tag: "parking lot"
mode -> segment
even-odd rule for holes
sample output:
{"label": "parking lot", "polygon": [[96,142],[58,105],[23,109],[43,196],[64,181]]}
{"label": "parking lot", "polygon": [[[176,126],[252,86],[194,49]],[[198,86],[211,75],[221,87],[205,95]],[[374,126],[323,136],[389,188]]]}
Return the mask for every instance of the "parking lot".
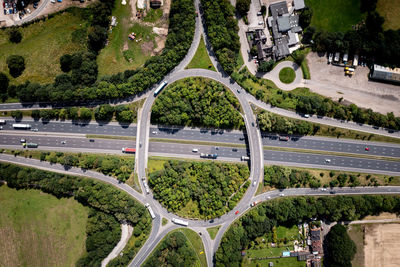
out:
{"label": "parking lot", "polygon": [[0,0],[2,9],[0,13],[0,26],[12,26],[15,22],[20,20],[28,16],[36,9],[37,9],[40,4],[39,0],[35,2],[30,4],[26,3],[22,0],[16,1],[18,0]]}
{"label": "parking lot", "polygon": [[304,86],[309,88],[315,92],[332,98],[336,100],[343,97],[343,100],[353,103],[361,107],[370,108],[375,111],[385,114],[388,112],[393,112],[397,115],[400,115],[400,105],[398,104],[400,99],[400,87],[395,85],[368,80],[368,76],[370,71],[368,67],[358,66],[355,70],[354,75],[351,77],[345,75],[344,67],[335,66],[327,63],[327,55],[310,52],[307,58],[309,65],[311,76],[311,81],[306,81]]}

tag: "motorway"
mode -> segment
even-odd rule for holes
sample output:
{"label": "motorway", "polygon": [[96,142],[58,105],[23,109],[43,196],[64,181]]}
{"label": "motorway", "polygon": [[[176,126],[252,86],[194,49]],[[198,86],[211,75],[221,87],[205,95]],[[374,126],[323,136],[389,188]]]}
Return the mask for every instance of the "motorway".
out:
{"label": "motorway", "polygon": [[[145,177],[149,155],[159,155],[192,158],[199,158],[199,155],[192,152],[194,145],[201,152],[217,152],[221,160],[239,161],[241,156],[250,154],[250,175],[249,179],[254,186],[250,186],[236,207],[231,211],[212,221],[188,220],[188,227],[201,234],[208,266],[213,266],[213,256],[217,249],[225,231],[238,216],[235,211],[241,214],[249,209],[249,204],[255,200],[266,200],[278,197],[280,193],[286,196],[311,195],[330,195],[332,192],[310,189],[288,189],[281,192],[273,191],[255,197],[258,186],[262,181],[265,162],[292,165],[374,172],[396,175],[400,175],[400,161],[393,161],[332,155],[331,152],[352,153],[362,155],[400,157],[400,145],[310,137],[304,137],[287,141],[280,141],[275,137],[262,137],[257,125],[251,104],[278,114],[309,121],[372,133],[376,133],[400,138],[400,132],[389,132],[384,129],[376,129],[371,126],[339,121],[334,119],[313,117],[306,119],[297,113],[272,107],[255,99],[230,78],[223,70],[217,60],[206,35],[202,16],[196,16],[196,27],[193,41],[185,58],[163,80],[170,84],[178,80],[190,77],[202,77],[215,80],[223,84],[236,96],[240,103],[246,128],[245,132],[235,131],[214,132],[210,130],[185,128],[174,129],[150,126],[151,109],[155,99],[153,93],[157,86],[156,84],[143,95],[122,100],[128,102],[138,98],[146,98],[143,107],[138,111],[138,125],[121,126],[115,123],[104,125],[93,123],[86,125],[63,122],[51,122],[46,124],[29,121],[33,128],[38,128],[38,132],[24,131],[12,131],[10,122],[3,126],[3,130],[0,134],[0,146],[10,148],[21,148],[20,140],[22,136],[30,142],[39,143],[39,149],[62,151],[87,151],[113,153],[121,153],[120,149],[127,146],[136,147],[135,170],[140,178]],[[91,171],[85,171],[79,168],[71,168],[67,170],[61,165],[8,155],[0,154],[0,160],[70,174],[86,176],[106,182],[126,192],[143,204],[149,203],[157,216],[153,221],[150,236],[129,265],[135,267],[141,265],[167,233],[179,227],[171,223],[161,226],[161,218],[171,219],[179,217],[169,212],[154,199],[152,193],[140,194],[127,185],[118,183],[116,179]],[[202,36],[204,38],[210,59],[218,72],[201,69],[184,69],[194,56]],[[400,187],[383,187],[365,188],[361,187],[353,189],[334,189],[334,194],[400,194]],[[226,146],[200,145],[160,142],[152,142],[151,138],[159,138],[228,143]],[[93,138],[94,142],[84,137],[88,134],[119,135],[136,137],[136,141]],[[263,146],[320,150],[325,154],[318,154],[282,151],[264,149]],[[33,104],[26,107],[19,103],[13,104],[0,104],[0,110],[31,108],[41,107],[41,104]],[[221,225],[215,239],[211,240],[206,227]],[[245,144],[247,148],[238,148],[235,152],[228,144]],[[199,0],[194,0],[196,10],[200,15]],[[92,102],[89,106],[95,106],[101,102]],[[371,151],[364,151],[367,145]]]}

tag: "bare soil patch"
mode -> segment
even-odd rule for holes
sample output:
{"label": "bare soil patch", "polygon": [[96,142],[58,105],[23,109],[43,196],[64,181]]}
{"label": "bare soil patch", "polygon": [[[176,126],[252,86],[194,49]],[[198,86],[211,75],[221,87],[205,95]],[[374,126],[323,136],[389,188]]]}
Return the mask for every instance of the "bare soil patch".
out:
{"label": "bare soil patch", "polygon": [[150,54],[153,50],[154,46],[153,42],[143,42],[141,45],[141,49],[144,54]]}
{"label": "bare soil patch", "polygon": [[400,266],[400,224],[375,224],[371,225],[366,225],[365,228],[364,265],[367,267],[395,267]]}
{"label": "bare soil patch", "polygon": [[394,112],[396,116],[400,115],[400,107],[399,103],[400,97],[400,86],[372,81],[368,80],[369,68],[358,66],[353,77],[348,77],[344,75],[344,68],[327,64],[326,54],[322,55],[312,52],[307,57],[309,64],[310,71],[312,79],[303,86],[309,87],[312,91],[331,98],[337,100],[342,97],[346,101],[353,103],[364,108],[370,108],[375,111],[385,114],[388,112]]}

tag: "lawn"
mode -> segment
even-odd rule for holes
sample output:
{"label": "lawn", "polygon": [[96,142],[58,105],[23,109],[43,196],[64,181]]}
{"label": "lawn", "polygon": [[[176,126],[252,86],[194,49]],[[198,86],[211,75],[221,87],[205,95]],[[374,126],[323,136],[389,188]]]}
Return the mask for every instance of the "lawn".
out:
{"label": "lawn", "polygon": [[313,16],[311,21],[311,25],[324,30],[332,32],[340,31],[345,32],[351,28],[362,20],[362,16],[360,9],[360,0],[306,0],[305,4],[313,10]]}
{"label": "lawn", "polygon": [[6,186],[0,186],[0,205],[1,209],[0,218],[0,248],[2,252],[0,259],[0,266],[75,266],[76,261],[85,253],[86,225],[89,210],[71,198],[68,199],[64,198],[58,199],[55,197],[37,190],[17,190],[9,188]]}
{"label": "lawn", "polygon": [[215,71],[215,69],[208,55],[204,40],[202,36],[198,47],[196,52],[193,58],[186,68],[189,69],[197,68],[206,69],[210,70]]}
{"label": "lawn", "polygon": [[[152,32],[152,27],[130,22],[131,8],[128,1],[126,5],[122,5],[120,1],[117,1],[112,13],[117,19],[118,25],[112,28],[112,32],[109,35],[109,44],[103,49],[102,49],[97,59],[97,61],[99,68],[99,76],[113,74],[124,71],[127,69],[134,69],[144,64],[147,59],[151,57],[152,50],[156,46],[155,39],[156,34]],[[128,39],[128,34],[133,32],[136,34],[136,39],[132,41]],[[142,46],[145,46],[149,48],[143,50]]]}
{"label": "lawn", "polygon": [[213,227],[207,228],[208,233],[210,234],[211,239],[213,239],[214,240],[221,226],[217,226]]}
{"label": "lawn", "polygon": [[395,30],[400,29],[400,1],[396,0],[397,1],[389,0],[378,0],[377,6],[377,10],[380,15],[384,17],[385,21],[384,25],[383,26],[384,30],[388,30],[390,29]]}
{"label": "lawn", "polygon": [[163,10],[161,8],[155,9],[151,8],[144,18],[143,21],[153,23],[157,21],[161,18],[163,14]]}
{"label": "lawn", "polygon": [[283,68],[279,73],[279,77],[280,81],[284,83],[289,84],[293,82],[296,76],[296,75],[293,69],[289,67],[285,67],[287,68]]}
{"label": "lawn", "polygon": [[22,41],[17,44],[11,43],[8,38],[9,29],[0,30],[0,71],[8,74],[8,68],[6,62],[6,58],[10,55],[22,55],[25,59],[25,64],[26,68],[20,77],[11,79],[11,83],[18,84],[22,83],[26,81],[42,83],[51,83],[57,75],[61,74],[59,63],[59,58],[63,55],[68,53],[70,54],[80,50],[86,50],[86,31],[88,22],[83,17],[84,9],[72,8],[65,12],[57,15],[45,21],[41,21],[19,29],[22,34]]}
{"label": "lawn", "polygon": [[363,225],[351,224],[348,229],[348,233],[350,237],[354,242],[356,244],[357,250],[357,251],[352,262],[351,263],[353,267],[363,267],[364,265],[364,232],[363,234],[364,227]]}

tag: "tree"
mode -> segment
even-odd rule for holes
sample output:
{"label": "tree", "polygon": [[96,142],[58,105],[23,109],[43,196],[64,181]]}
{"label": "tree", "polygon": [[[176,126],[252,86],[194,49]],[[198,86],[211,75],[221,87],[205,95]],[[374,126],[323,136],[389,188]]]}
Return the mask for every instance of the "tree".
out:
{"label": "tree", "polygon": [[346,229],[343,225],[337,224],[331,228],[325,240],[326,250],[324,265],[326,260],[326,266],[339,267],[352,267],[351,262],[355,254],[357,249],[355,243],[351,239],[348,234]]}
{"label": "tree", "polygon": [[31,115],[31,116],[35,121],[39,120],[41,116],[40,115],[40,110],[32,110]]}
{"label": "tree", "polygon": [[16,28],[12,28],[9,33],[9,38],[10,42],[15,43],[20,43],[20,42],[22,39],[22,35]]}
{"label": "tree", "polygon": [[92,27],[89,29],[88,40],[89,47],[93,52],[98,53],[104,46],[107,39],[107,32],[106,28],[102,27],[98,25],[94,25],[96,26]]}
{"label": "tree", "polygon": [[257,56],[258,52],[257,46],[255,45],[253,45],[250,51],[250,54],[253,56]]}
{"label": "tree", "polygon": [[11,76],[15,78],[19,77],[23,72],[25,68],[25,62],[23,57],[18,55],[11,55],[7,58],[6,62],[8,66],[9,70]]}
{"label": "tree", "polygon": [[297,50],[292,53],[292,56],[295,62],[298,66],[302,66],[301,65],[305,59],[305,54],[298,50]]}
{"label": "tree", "polygon": [[92,111],[90,109],[83,107],[84,108],[80,108],[80,112],[79,119],[83,121],[90,121],[92,118]]}
{"label": "tree", "polygon": [[263,61],[259,64],[258,68],[258,72],[267,72],[271,71],[274,65],[274,61],[272,60],[268,60],[270,61]]}
{"label": "tree", "polygon": [[304,29],[308,27],[310,25],[313,13],[312,9],[308,8],[310,7],[305,7],[307,8],[303,9],[301,13],[300,12],[299,22],[302,28]]}
{"label": "tree", "polygon": [[71,70],[72,60],[72,55],[68,54],[66,54],[60,57],[60,67],[63,72],[69,72]]}
{"label": "tree", "polygon": [[21,120],[23,116],[22,111],[18,110],[13,110],[12,112],[11,110],[11,115],[16,121],[20,121]]}
{"label": "tree", "polygon": [[0,94],[6,94],[7,92],[7,91],[9,84],[9,79],[6,74],[5,74],[2,72],[0,72]]}
{"label": "tree", "polygon": [[360,10],[363,12],[370,12],[375,10],[376,9],[377,1],[378,0],[361,0]]}
{"label": "tree", "polygon": [[105,122],[109,122],[112,118],[114,114],[114,108],[108,104],[104,104],[96,108],[94,113],[96,121]]}
{"label": "tree", "polygon": [[241,16],[246,16],[249,10],[250,6],[251,0],[237,0],[236,3],[236,9]]}

